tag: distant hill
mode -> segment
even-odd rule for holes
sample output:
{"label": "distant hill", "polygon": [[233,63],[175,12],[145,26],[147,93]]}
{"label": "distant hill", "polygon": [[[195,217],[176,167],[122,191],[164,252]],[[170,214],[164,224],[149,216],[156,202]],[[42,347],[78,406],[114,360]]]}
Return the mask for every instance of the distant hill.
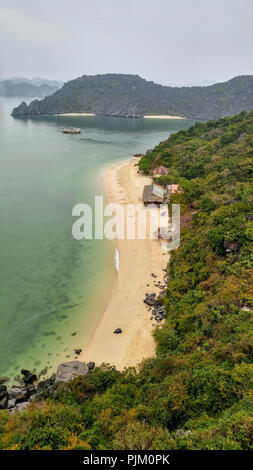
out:
{"label": "distant hill", "polygon": [[0,82],[5,81],[10,81],[16,84],[24,83],[28,83],[33,84],[38,86],[42,85],[46,85],[50,86],[55,87],[58,89],[61,88],[64,83],[63,81],[59,80],[54,80],[48,79],[41,77],[27,78],[29,77],[10,77],[0,80]]}
{"label": "distant hill", "polygon": [[52,114],[74,112],[87,112],[112,116],[139,117],[150,114],[168,114],[190,118],[208,120],[235,114],[244,110],[249,111],[253,108],[253,76],[238,76],[226,82],[204,87],[177,87],[163,86],[141,78],[137,75],[111,74],[84,76],[65,83],[61,89],[57,91],[51,96],[47,97],[41,101],[35,100],[27,106],[25,102],[13,110],[13,115],[27,115]]}
{"label": "distant hill", "polygon": [[0,80],[0,96],[13,97],[11,96],[30,97],[39,97],[44,98],[44,97],[54,93],[56,91],[62,86],[62,83],[57,81],[40,78],[29,79],[24,77],[20,78],[15,77],[5,80]]}

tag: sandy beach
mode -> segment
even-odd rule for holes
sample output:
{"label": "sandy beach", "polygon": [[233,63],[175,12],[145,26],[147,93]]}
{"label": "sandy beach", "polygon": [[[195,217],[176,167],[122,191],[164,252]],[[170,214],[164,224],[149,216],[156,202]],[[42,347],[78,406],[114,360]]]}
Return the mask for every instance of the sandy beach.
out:
{"label": "sandy beach", "polygon": [[[88,344],[79,356],[80,360],[93,361],[98,365],[104,362],[114,365],[120,370],[130,366],[137,366],[144,358],[151,357],[155,354],[155,344],[152,333],[157,323],[150,320],[150,313],[143,301],[146,292],[155,292],[159,293],[159,289],[153,286],[158,280],[162,282],[164,273],[162,269],[167,267],[169,254],[161,249],[160,241],[155,239],[135,240],[124,240],[116,240],[115,245],[119,253],[119,268],[115,285],[108,304]],[[121,163],[107,169],[104,176],[105,180],[105,189],[108,202],[119,203],[123,205],[141,203],[143,186],[152,182],[150,177],[139,175],[135,164],[139,161],[135,158],[127,162]],[[112,332],[117,328],[121,328],[124,333],[116,335]],[[151,273],[156,274],[157,278],[152,277]]]}
{"label": "sandy beach", "polygon": [[166,115],[144,115],[143,117],[147,119],[187,119],[185,118],[180,116]]}
{"label": "sandy beach", "polygon": [[55,114],[55,116],[95,116],[95,114],[91,113],[57,113],[59,114]]}
{"label": "sandy beach", "polygon": [[[144,115],[143,118],[150,119],[186,119],[186,118],[178,116],[168,115]],[[97,114],[91,113],[59,113],[54,115],[58,116],[94,116]]]}

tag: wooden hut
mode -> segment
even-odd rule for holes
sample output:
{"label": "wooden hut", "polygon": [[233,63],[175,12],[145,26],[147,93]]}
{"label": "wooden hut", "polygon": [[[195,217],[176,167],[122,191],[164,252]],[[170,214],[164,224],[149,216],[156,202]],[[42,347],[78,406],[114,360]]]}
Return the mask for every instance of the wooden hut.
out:
{"label": "wooden hut", "polygon": [[154,168],[153,172],[153,176],[169,175],[167,174],[169,174],[169,170],[168,168],[163,166],[159,166],[159,167]]}
{"label": "wooden hut", "polygon": [[164,197],[163,197],[156,192],[153,191],[153,185],[145,185],[143,189],[143,191],[142,200],[144,205],[147,206],[150,204],[154,204],[159,205],[164,203],[165,202]]}

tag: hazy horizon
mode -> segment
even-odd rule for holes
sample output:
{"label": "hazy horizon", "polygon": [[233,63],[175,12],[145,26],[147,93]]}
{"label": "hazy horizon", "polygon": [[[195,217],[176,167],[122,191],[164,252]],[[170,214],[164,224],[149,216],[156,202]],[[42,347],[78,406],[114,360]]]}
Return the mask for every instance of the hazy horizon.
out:
{"label": "hazy horizon", "polygon": [[[14,80],[17,79],[21,82],[22,79],[27,80],[27,79],[33,81],[34,79],[34,84],[36,84],[36,80],[40,80],[57,81],[63,84],[74,79],[80,78],[82,76],[74,77],[69,80],[62,80],[57,77],[55,78],[50,78],[45,76],[41,77],[36,76],[32,77],[32,76],[16,76],[0,77],[0,81]],[[199,86],[203,87],[206,86],[210,86],[214,84],[221,83],[224,81],[222,80],[204,80],[200,82],[195,82],[189,83],[185,82],[179,83],[162,83],[154,82],[157,84],[162,84],[163,86],[180,87],[190,87]],[[106,75],[111,74],[124,75],[123,73],[113,72],[109,72],[102,74],[82,74],[92,76],[98,75]],[[226,82],[238,76],[231,77],[223,82]],[[137,74],[126,74],[129,75],[139,75]],[[151,81],[155,82],[152,79]],[[145,78],[146,77],[140,77]],[[252,74],[247,74],[250,75]]]}
{"label": "hazy horizon", "polygon": [[41,77],[53,80],[67,81],[83,75],[90,75],[110,73],[123,73],[136,74],[146,79],[165,85],[192,85],[207,82],[223,82],[239,75],[253,75],[252,49],[253,41],[253,4],[251,0],[215,0],[211,3],[207,0],[179,0],[175,3],[170,0],[129,0],[125,2],[113,0],[98,0],[92,4],[86,0],[75,0],[71,5],[65,0],[36,2],[29,0],[18,1],[12,0],[11,5],[6,0],[2,0],[0,10],[0,40],[2,45],[0,55],[0,75],[1,79],[13,77]]}

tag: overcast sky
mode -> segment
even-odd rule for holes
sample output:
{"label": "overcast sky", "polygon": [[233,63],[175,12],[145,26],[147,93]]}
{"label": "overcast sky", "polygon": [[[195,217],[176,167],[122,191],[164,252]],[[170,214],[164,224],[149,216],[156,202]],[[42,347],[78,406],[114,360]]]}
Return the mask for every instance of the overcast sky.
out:
{"label": "overcast sky", "polygon": [[53,79],[68,80],[86,74],[108,73],[109,72],[138,74],[146,79],[161,83],[189,83],[209,80],[224,81],[237,75],[253,74],[253,0],[16,0],[0,0],[0,77],[21,76],[40,76]]}

